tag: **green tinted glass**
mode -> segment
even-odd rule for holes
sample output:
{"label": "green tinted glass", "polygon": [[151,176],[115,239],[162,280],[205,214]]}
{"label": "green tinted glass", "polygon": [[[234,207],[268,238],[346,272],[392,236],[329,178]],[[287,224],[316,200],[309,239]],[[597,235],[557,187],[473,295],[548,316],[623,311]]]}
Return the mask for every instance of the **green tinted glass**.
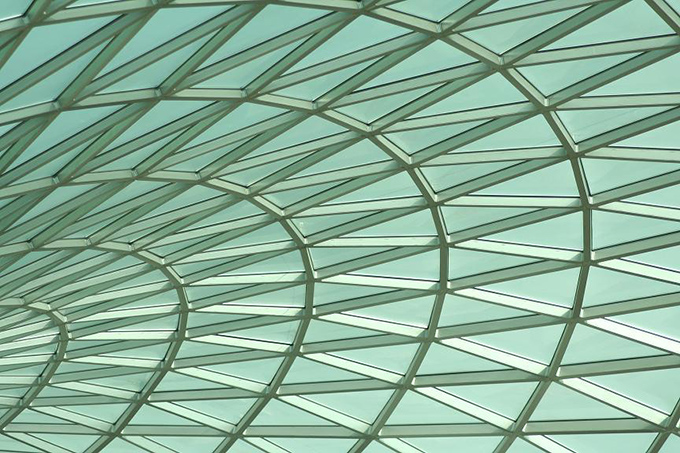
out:
{"label": "green tinted glass", "polygon": [[45,453],[677,453],[680,441],[680,0],[1,0],[0,5],[0,453]]}

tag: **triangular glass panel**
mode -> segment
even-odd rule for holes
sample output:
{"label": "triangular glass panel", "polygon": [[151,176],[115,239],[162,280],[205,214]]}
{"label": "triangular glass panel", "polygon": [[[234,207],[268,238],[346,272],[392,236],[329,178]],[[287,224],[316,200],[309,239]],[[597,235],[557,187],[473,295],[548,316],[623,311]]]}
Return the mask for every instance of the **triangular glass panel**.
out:
{"label": "triangular glass panel", "polygon": [[619,419],[630,418],[631,416],[621,411],[615,409],[601,402],[591,398],[562,385],[556,384],[551,384],[533,413],[529,421],[568,420],[579,420],[608,419],[612,418]]}
{"label": "triangular glass panel", "polygon": [[404,395],[400,403],[387,421],[387,426],[396,425],[418,425],[440,423],[476,423],[480,421],[470,416],[413,391],[408,390]]}
{"label": "triangular glass panel", "polygon": [[475,341],[485,344],[494,348],[499,349],[531,359],[531,360],[543,363],[550,363],[563,332],[564,328],[561,324],[554,326],[547,326],[474,336],[469,338]]}
{"label": "triangular glass panel", "polygon": [[554,49],[570,47],[593,45],[613,41],[623,41],[671,33],[671,29],[666,24],[652,9],[644,0],[633,0],[580,28],[550,45],[545,49]]}
{"label": "triangular glass panel", "polygon": [[[616,360],[639,357],[644,357],[664,354],[662,350],[652,348],[633,341],[598,330],[591,327],[581,325],[577,325],[568,346],[561,363],[568,364],[594,362],[609,360]],[[596,344],[597,348],[592,347]]]}

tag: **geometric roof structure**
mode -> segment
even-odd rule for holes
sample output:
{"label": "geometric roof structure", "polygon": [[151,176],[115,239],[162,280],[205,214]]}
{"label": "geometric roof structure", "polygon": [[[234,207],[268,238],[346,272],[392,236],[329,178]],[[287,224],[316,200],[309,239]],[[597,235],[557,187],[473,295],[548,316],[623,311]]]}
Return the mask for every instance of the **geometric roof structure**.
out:
{"label": "geometric roof structure", "polygon": [[74,0],[14,0],[0,2],[0,452],[31,453],[308,453],[539,453],[673,453],[680,447],[680,0]]}

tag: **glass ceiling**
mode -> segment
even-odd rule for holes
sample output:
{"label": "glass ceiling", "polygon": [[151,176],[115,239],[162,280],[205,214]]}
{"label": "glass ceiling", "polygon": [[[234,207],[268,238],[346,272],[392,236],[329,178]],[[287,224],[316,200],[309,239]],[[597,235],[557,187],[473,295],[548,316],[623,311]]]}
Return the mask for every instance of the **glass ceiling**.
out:
{"label": "glass ceiling", "polygon": [[0,4],[0,451],[28,453],[318,453],[675,453],[680,446],[680,0],[232,0],[3,0]]}

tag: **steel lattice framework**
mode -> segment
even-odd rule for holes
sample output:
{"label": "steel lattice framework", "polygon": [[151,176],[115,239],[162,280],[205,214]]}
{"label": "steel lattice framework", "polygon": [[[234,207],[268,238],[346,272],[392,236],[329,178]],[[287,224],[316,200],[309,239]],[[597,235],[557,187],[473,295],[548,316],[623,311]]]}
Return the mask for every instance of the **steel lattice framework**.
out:
{"label": "steel lattice framework", "polygon": [[455,451],[505,453],[676,452],[680,450],[680,8],[679,0],[277,0],[7,0],[0,9],[0,452],[227,452],[434,453]]}

